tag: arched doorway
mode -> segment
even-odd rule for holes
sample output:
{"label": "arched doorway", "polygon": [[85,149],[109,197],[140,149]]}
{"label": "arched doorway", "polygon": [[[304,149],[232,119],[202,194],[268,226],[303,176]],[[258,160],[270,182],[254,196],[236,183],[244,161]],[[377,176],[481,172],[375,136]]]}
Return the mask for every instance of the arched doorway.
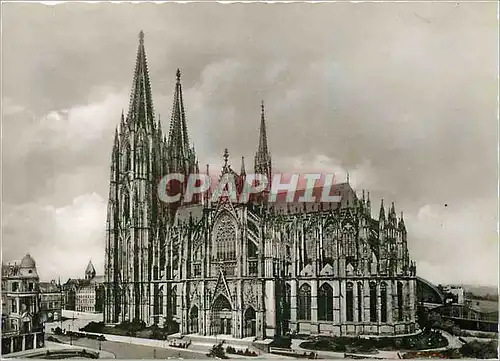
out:
{"label": "arched doorway", "polygon": [[246,310],[244,315],[245,325],[244,333],[244,337],[251,337],[256,336],[256,313],[253,307],[249,306]]}
{"label": "arched doorway", "polygon": [[232,308],[230,303],[228,299],[223,295],[219,295],[212,305],[211,316],[211,322],[210,333],[213,335],[221,334],[230,335],[232,330]]}
{"label": "arched doorway", "polygon": [[199,332],[198,327],[198,308],[197,306],[193,306],[191,309],[189,316],[189,332],[192,333],[197,333]]}

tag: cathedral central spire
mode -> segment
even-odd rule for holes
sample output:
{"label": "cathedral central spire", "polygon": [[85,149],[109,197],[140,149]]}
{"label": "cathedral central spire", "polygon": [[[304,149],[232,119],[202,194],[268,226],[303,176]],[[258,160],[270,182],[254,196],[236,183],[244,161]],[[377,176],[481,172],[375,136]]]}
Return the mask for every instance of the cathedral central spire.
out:
{"label": "cathedral central spire", "polygon": [[269,153],[268,152],[267,137],[265,119],[265,112],[264,101],[261,101],[261,122],[260,126],[259,145],[258,152],[265,154]]}
{"label": "cathedral central spire", "polygon": [[268,177],[269,183],[271,180],[271,157],[268,150],[267,137],[266,127],[265,114],[264,102],[262,100],[261,105],[261,118],[259,139],[259,143],[255,158],[255,173],[264,175]]}

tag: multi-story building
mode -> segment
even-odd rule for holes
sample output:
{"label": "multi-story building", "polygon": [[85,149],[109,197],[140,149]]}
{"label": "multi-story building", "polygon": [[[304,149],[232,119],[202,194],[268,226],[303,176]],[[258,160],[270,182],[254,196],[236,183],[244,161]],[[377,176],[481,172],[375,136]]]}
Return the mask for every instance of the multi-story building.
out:
{"label": "multi-story building", "polygon": [[70,310],[75,311],[76,309],[76,291],[79,283],[79,279],[69,279],[66,283],[62,285],[63,295],[63,309],[66,310]]}
{"label": "multi-story building", "polygon": [[63,287],[64,308],[67,310],[72,310],[80,312],[93,313],[102,313],[104,306],[104,276],[98,276],[91,261],[90,261],[85,271],[85,275],[84,279],[69,279]]}
{"label": "multi-story building", "polygon": [[50,322],[59,320],[62,316],[63,303],[64,299],[61,285],[52,280],[51,282],[39,282],[40,296],[40,309],[44,314],[45,319]]}
{"label": "multi-story building", "polygon": [[441,286],[441,289],[446,298],[445,302],[450,302],[456,304],[461,305],[465,304],[465,291],[462,286],[452,285],[448,285],[444,286]]}
{"label": "multi-story building", "polygon": [[[329,203],[271,202],[265,194],[246,203],[236,202],[230,198],[211,200],[208,193],[189,206],[161,203],[157,193],[159,179],[167,173],[194,174],[199,173],[198,161],[189,140],[179,70],[177,76],[171,121],[168,138],[163,135],[160,121],[155,117],[143,35],[141,31],[129,111],[116,131],[111,159],[110,188],[108,207],[105,272],[106,280],[106,304],[104,316],[107,323],[141,320],[149,324],[176,323],[182,333],[199,333],[205,335],[225,334],[240,338],[251,336],[263,338],[290,332],[345,335],[374,334],[401,334],[414,332],[416,327],[416,266],[410,259],[407,246],[407,234],[403,216],[397,217],[394,203],[387,210],[382,202],[378,216],[373,217],[369,194],[358,196],[348,182],[335,185],[334,191],[342,201]],[[272,167],[266,132],[266,115],[262,104],[258,147],[254,162],[254,172],[271,178]],[[239,175],[231,167],[226,149],[220,175],[234,177],[236,185],[244,184],[246,173],[243,159]]]}
{"label": "multi-story building", "polygon": [[76,311],[92,313],[103,313],[104,297],[104,276],[96,276],[96,272],[93,265],[90,261],[85,272],[85,279],[80,281],[78,288],[76,290]]}
{"label": "multi-story building", "polygon": [[28,254],[18,263],[2,264],[2,354],[43,347],[44,343],[43,325],[40,319],[40,313],[39,278],[34,259]]}

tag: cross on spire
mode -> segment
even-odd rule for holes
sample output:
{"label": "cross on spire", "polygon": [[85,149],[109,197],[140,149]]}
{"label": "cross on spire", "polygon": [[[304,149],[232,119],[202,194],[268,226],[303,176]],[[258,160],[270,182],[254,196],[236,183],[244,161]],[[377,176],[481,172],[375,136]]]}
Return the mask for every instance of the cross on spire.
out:
{"label": "cross on spire", "polygon": [[228,150],[226,147],[223,154],[224,162],[225,164],[223,165],[227,166],[229,155]]}

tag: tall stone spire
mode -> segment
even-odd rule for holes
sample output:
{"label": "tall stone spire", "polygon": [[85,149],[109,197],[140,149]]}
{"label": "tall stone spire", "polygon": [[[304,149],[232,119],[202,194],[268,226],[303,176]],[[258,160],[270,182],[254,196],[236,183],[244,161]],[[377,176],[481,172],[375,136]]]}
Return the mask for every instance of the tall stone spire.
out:
{"label": "tall stone spire", "polygon": [[385,217],[384,202],[382,198],[381,203],[379,215],[379,221],[380,223],[385,222]]}
{"label": "tall stone spire", "polygon": [[255,173],[265,175],[268,177],[268,181],[271,182],[271,157],[268,150],[267,137],[265,117],[265,112],[264,103],[262,100],[261,107],[261,121],[260,128],[259,143],[255,158]]}
{"label": "tall stone spire", "polygon": [[246,176],[246,171],[245,166],[244,157],[242,157],[241,164],[240,176],[242,176],[242,177]]}
{"label": "tall stone spire", "polygon": [[[162,174],[161,152],[162,148],[158,124],[155,120],[150,81],[144,45],[144,32],[139,33],[139,41],[129,107],[126,119],[122,116],[120,120],[120,131],[115,131],[115,137],[110,178],[110,195],[107,215],[105,275],[107,285],[104,316],[105,321],[113,323],[148,318],[151,311],[150,305],[140,300],[151,299],[151,289],[141,282],[154,276],[152,264],[157,247],[155,237],[162,229],[164,222],[163,212],[157,196],[157,180]],[[122,289],[130,290],[129,294],[123,295]],[[153,296],[155,308],[159,301]]]}
{"label": "tall stone spire", "polygon": [[190,148],[183,98],[181,80],[181,73],[179,69],[177,69],[176,76],[176,82],[171,121],[170,126],[168,140],[168,166],[169,171],[187,175],[193,172],[196,160],[194,148]]}
{"label": "tall stone spire", "polygon": [[151,86],[144,43],[144,34],[142,30],[139,35],[139,42],[133,81],[130,99],[129,109],[127,117],[127,123],[130,128],[135,129],[139,126],[144,127],[148,133],[152,132],[155,127],[153,102],[152,97]]}

